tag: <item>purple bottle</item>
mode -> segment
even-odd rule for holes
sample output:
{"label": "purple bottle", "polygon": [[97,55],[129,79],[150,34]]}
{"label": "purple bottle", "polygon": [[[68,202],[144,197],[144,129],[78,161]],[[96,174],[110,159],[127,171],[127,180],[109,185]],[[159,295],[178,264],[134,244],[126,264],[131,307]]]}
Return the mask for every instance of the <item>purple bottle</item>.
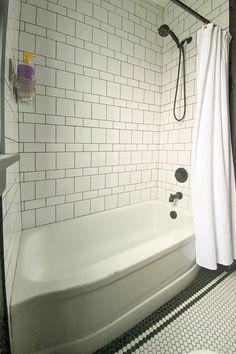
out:
{"label": "purple bottle", "polygon": [[36,82],[35,77],[35,70],[34,66],[30,63],[30,58],[34,57],[34,55],[29,53],[24,53],[23,56],[23,64],[19,64],[17,70],[17,76],[16,83],[18,99],[18,102],[22,104],[32,105],[35,99],[35,86]]}

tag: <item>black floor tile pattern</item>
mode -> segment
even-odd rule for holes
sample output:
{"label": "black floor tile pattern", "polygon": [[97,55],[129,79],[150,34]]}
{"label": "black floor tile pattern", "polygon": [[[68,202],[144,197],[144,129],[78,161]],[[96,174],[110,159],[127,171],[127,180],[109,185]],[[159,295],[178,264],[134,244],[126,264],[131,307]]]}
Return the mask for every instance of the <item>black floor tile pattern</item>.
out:
{"label": "black floor tile pattern", "polygon": [[146,354],[150,353],[161,354],[181,353],[182,354],[188,353],[194,350],[201,350],[206,349],[214,351],[220,354],[236,354],[236,271],[232,269],[227,272],[221,267],[216,271],[211,271],[201,268],[197,276],[189,286],[176,296],[134,327],[104,347],[96,351],[94,354],[118,354],[141,353]]}

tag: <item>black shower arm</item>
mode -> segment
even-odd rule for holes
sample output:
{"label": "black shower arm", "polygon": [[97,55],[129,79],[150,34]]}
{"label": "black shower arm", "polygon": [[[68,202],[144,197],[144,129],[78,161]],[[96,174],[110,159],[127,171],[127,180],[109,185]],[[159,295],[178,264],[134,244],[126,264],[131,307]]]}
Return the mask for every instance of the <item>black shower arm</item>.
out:
{"label": "black shower arm", "polygon": [[205,18],[195,11],[186,5],[182,2],[178,0],[170,0],[170,1],[183,9],[201,21],[205,24],[209,24],[211,22]]}

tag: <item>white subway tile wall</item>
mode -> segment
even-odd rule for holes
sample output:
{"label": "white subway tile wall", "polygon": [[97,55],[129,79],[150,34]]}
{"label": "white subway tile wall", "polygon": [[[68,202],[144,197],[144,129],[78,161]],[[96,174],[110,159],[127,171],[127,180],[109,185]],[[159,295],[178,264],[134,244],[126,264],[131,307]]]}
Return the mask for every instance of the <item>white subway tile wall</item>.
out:
{"label": "white subway tile wall", "polygon": [[[2,196],[3,216],[3,231],[4,253],[6,284],[7,303],[9,308],[17,258],[21,234],[20,192],[19,175],[19,163],[16,163],[7,169],[6,182],[6,188]],[[7,31],[6,54],[5,91],[5,153],[16,153],[19,151],[18,144],[19,137],[18,132],[18,108],[14,97],[12,94],[12,88],[8,78],[9,63],[9,59],[13,59],[13,64],[15,68],[18,61],[18,50],[19,28],[20,6],[20,0],[9,0],[8,25]],[[24,199],[32,198],[32,186],[28,185],[26,189],[24,185],[22,191]],[[23,131],[21,133],[22,138],[29,138],[27,133],[31,134],[30,126],[28,132]]]}
{"label": "white subway tile wall", "polygon": [[[191,209],[190,179],[183,185],[176,182],[174,172],[179,167],[185,167],[190,174],[192,135],[196,104],[196,44],[197,32],[202,23],[169,1],[164,10],[155,2],[143,0],[66,0],[50,0],[46,1],[22,0],[20,50],[36,53],[37,85],[36,105],[32,108],[23,108],[20,115],[20,133],[23,228],[28,228],[156,198],[167,201],[171,192],[182,191],[185,197],[177,204],[186,209]],[[185,120],[180,123],[175,121],[172,113],[179,51],[170,37],[163,38],[158,35],[157,28],[166,22],[181,40],[191,35],[194,39],[186,48],[187,98],[187,112]],[[228,28],[229,1],[192,0],[191,7],[223,28]],[[177,102],[177,114],[181,115],[183,102],[180,95]]]}
{"label": "white subway tile wall", "polygon": [[157,33],[157,29],[163,22],[163,9],[150,1],[138,0],[109,1],[97,0],[51,0],[45,1],[23,0],[21,13],[20,51],[29,51],[36,54],[37,94],[35,107],[21,107],[20,120],[22,203],[22,217],[24,229],[101,211],[156,198],[157,194],[159,127],[160,123],[161,101],[162,40]]}
{"label": "white subway tile wall", "polygon": [[[185,119],[180,123],[175,121],[172,112],[175,90],[178,62],[178,49],[170,36],[163,39],[163,51],[161,117],[160,124],[160,138],[158,148],[160,153],[158,164],[158,198],[167,202],[171,192],[182,191],[184,196],[182,200],[178,201],[178,205],[186,209],[191,209],[191,198],[190,183],[191,175],[187,182],[183,184],[177,182],[174,176],[175,170],[179,167],[185,167],[190,174],[192,143],[192,136],[194,123],[197,98],[196,66],[197,42],[197,30],[201,28],[202,23],[191,15],[181,9],[174,4],[169,2],[164,11],[164,23],[168,24],[171,28],[181,40],[191,36],[193,39],[191,43],[186,46],[187,111]],[[226,30],[229,26],[229,2],[226,0],[220,1],[200,0],[193,0],[190,5],[188,1],[183,1],[188,5],[208,19]],[[183,109],[183,103],[182,96],[180,94],[177,101],[177,116],[181,116]]]}

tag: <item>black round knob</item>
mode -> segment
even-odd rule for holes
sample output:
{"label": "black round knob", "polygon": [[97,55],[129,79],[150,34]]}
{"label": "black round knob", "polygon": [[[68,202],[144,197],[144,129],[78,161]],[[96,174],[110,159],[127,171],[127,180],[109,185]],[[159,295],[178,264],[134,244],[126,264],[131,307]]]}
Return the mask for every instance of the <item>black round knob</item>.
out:
{"label": "black round knob", "polygon": [[173,219],[176,219],[177,217],[177,213],[175,211],[171,211],[170,213],[170,217]]}
{"label": "black round knob", "polygon": [[187,173],[186,169],[182,168],[178,168],[175,173],[175,177],[178,182],[183,183],[187,181],[188,177],[188,171]]}

